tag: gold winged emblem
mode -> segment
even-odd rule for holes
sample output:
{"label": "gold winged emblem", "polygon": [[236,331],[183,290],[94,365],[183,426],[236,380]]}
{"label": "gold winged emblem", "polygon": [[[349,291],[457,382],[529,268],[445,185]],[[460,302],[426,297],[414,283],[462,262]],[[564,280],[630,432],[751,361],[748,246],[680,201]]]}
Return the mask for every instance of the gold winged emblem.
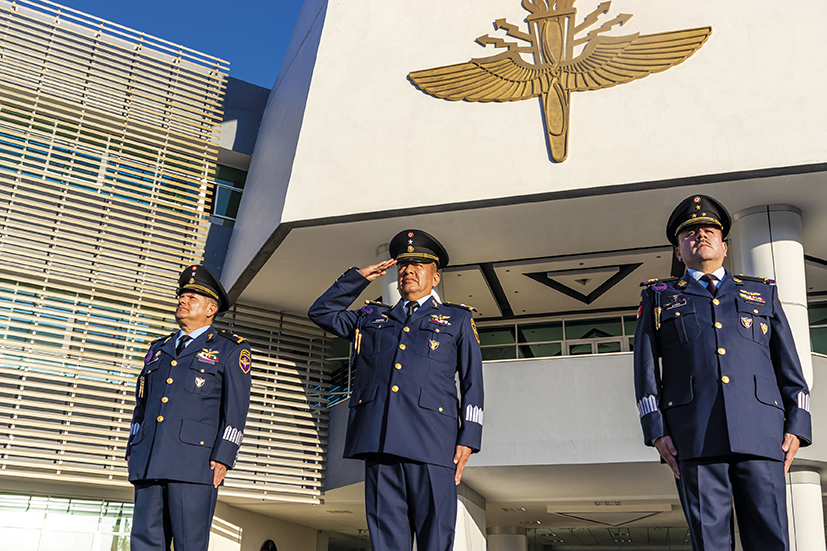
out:
{"label": "gold winged emblem", "polygon": [[[603,89],[632,81],[667,69],[684,61],[702,46],[712,32],[711,26],[646,35],[604,36],[605,32],[628,21],[632,16],[624,13],[582,36],[584,32],[598,22],[600,15],[608,12],[611,2],[603,2],[578,25],[576,18],[575,0],[522,0],[522,6],[531,13],[526,18],[530,33],[520,32],[517,26],[500,19],[495,21],[496,28],[505,30],[507,35],[523,42],[509,42],[486,35],[477,38],[478,43],[508,49],[500,54],[453,65],[411,72],[408,77],[419,89],[438,98],[476,102],[506,102],[541,97],[545,116],[545,123],[552,159],[557,162],[563,162],[568,154],[569,117],[571,92]],[[533,54],[535,64],[526,61],[520,54]],[[581,46],[582,50],[575,56],[575,49]]]}

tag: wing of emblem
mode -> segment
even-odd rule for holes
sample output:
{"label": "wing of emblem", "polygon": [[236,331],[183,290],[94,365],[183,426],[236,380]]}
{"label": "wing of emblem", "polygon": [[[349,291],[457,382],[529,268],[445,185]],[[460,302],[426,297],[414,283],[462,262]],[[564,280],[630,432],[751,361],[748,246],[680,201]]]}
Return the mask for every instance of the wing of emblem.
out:
{"label": "wing of emblem", "polygon": [[597,90],[610,87],[644,77],[650,74],[663,71],[684,61],[702,46],[712,32],[711,26],[646,35],[629,35],[621,37],[603,37],[589,42],[583,52],[575,58],[563,64],[561,80],[564,88],[573,91]]}
{"label": "wing of emblem", "polygon": [[463,100],[475,102],[498,102],[513,101],[538,97],[548,90],[552,70],[550,66],[528,64],[515,52],[504,52],[501,54],[485,58],[475,59],[465,63],[411,72],[408,77],[421,90],[436,97],[452,100]]}

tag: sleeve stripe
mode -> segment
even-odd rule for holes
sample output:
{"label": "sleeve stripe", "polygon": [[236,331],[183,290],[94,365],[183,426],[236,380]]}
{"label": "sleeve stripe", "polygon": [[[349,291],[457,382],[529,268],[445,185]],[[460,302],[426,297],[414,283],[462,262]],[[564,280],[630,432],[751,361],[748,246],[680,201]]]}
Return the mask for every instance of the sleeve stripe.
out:
{"label": "sleeve stripe", "polygon": [[225,429],[223,436],[223,439],[236,445],[240,446],[243,436],[243,432],[228,425]]}
{"label": "sleeve stripe", "polygon": [[476,423],[482,425],[483,423],[483,409],[477,406],[473,406],[469,404],[466,407],[466,411],[465,420],[467,421]]}
{"label": "sleeve stripe", "polygon": [[656,397],[652,395],[647,395],[638,401],[637,405],[639,412],[641,418],[648,414],[658,410],[657,401]]}
{"label": "sleeve stripe", "polygon": [[810,410],[810,395],[802,391],[798,393],[797,400],[797,406],[801,409],[806,410],[809,414]]}

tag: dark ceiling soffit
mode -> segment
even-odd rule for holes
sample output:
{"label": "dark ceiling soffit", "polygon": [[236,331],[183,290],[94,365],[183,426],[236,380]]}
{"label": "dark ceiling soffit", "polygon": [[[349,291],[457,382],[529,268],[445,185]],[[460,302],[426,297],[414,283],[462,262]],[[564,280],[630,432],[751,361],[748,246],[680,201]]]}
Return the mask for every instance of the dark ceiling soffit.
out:
{"label": "dark ceiling soffit", "polygon": [[[618,272],[611,277],[593,291],[587,295],[581,293],[548,277],[547,271],[531,273],[522,274],[536,281],[583,303],[589,305],[606,292],[638,268],[643,263],[633,263],[620,265]],[[601,267],[593,267],[594,270]]]}
{"label": "dark ceiling soffit", "polygon": [[827,267],[827,260],[821,259],[820,258],[805,254],[804,257],[805,261],[810,262],[810,263],[819,265],[821,267]]}
{"label": "dark ceiling soffit", "polygon": [[497,302],[502,317],[509,318],[514,316],[513,310],[510,305],[504,290],[497,276],[492,263],[484,263],[479,265],[483,275],[487,283],[492,294]]}
{"label": "dark ceiling soffit", "polygon": [[280,224],[238,278],[228,293],[231,303],[237,299],[293,228],[314,227],[371,220],[407,217],[425,214],[441,213],[504,206],[597,196],[610,195],[669,188],[703,185],[731,181],[823,172],[827,172],[827,162],[807,165],[802,165],[706,175],[666,180],[658,180],[629,184],[618,184],[586,189],[561,191],[438,205],[370,212],[298,221]]}

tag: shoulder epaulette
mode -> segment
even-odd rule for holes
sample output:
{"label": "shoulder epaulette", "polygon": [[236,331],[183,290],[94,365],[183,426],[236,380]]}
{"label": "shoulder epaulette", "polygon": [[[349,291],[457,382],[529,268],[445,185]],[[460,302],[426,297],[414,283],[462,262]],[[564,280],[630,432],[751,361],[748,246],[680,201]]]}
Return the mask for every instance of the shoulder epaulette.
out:
{"label": "shoulder epaulette", "polygon": [[178,331],[176,330],[169,334],[158,337],[150,342],[150,346],[151,346],[161,341],[166,342],[171,338],[175,336]]}
{"label": "shoulder epaulette", "polygon": [[381,302],[380,301],[366,300],[365,303],[367,305],[381,307],[391,309],[394,307]]}
{"label": "shoulder epaulette", "polygon": [[225,338],[229,339],[237,344],[241,344],[247,340],[243,337],[239,336],[229,331],[223,329],[218,331],[218,334]]}
{"label": "shoulder epaulette", "polygon": [[669,278],[655,279],[650,279],[646,281],[640,283],[640,287],[647,287],[659,282],[665,283],[673,281],[680,279],[679,277],[667,277]]}
{"label": "shoulder epaulette", "polygon": [[446,306],[448,306],[465,309],[472,312],[476,312],[478,311],[475,307],[468,305],[462,304],[458,304],[446,302],[441,303]]}
{"label": "shoulder epaulette", "polygon": [[763,283],[769,285],[775,285],[775,280],[769,278],[752,276],[748,276],[741,274],[736,275],[732,278],[737,281],[738,279],[752,282]]}

